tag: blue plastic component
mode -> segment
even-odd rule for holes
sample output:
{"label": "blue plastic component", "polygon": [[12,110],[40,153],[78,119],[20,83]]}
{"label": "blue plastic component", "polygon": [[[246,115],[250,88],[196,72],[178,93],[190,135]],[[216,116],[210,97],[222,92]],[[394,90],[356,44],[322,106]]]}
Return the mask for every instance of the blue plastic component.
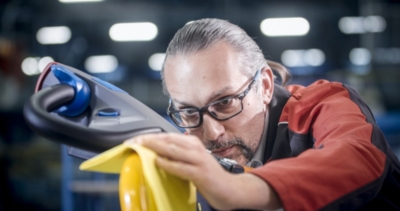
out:
{"label": "blue plastic component", "polygon": [[127,92],[119,88],[112,84],[107,82],[95,77],[94,77],[91,79],[101,84],[111,90],[121,92],[127,94],[128,94]]}
{"label": "blue plastic component", "polygon": [[117,110],[110,108],[106,109],[105,109],[98,111],[97,115],[100,116],[109,117],[113,117],[121,115],[119,114],[121,113]]}
{"label": "blue plastic component", "polygon": [[75,96],[72,102],[59,108],[55,112],[63,115],[71,117],[78,116],[84,112],[88,106],[90,101],[91,92],[89,87],[87,83],[73,73],[69,71],[61,65],[55,64],[51,66],[51,70],[54,75],[59,81],[61,84],[65,84],[69,85],[74,88]]}

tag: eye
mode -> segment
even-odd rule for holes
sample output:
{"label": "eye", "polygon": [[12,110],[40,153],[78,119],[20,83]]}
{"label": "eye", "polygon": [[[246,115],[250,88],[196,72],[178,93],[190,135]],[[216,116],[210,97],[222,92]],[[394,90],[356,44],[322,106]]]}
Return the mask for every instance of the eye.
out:
{"label": "eye", "polygon": [[184,115],[192,115],[196,114],[197,110],[193,109],[183,109],[180,113]]}
{"label": "eye", "polygon": [[226,99],[225,99],[219,102],[218,105],[219,106],[226,106],[231,104],[232,102],[232,98],[228,98]]}
{"label": "eye", "polygon": [[232,99],[226,99],[224,100],[220,102],[218,102],[222,105],[228,105],[231,101],[232,103]]}

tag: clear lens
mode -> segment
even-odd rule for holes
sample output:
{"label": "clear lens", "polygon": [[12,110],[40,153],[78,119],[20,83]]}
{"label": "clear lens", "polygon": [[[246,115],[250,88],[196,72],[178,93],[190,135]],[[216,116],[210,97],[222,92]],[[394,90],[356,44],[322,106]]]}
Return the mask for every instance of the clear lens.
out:
{"label": "clear lens", "polygon": [[[242,111],[243,107],[242,101],[244,97],[248,94],[253,84],[258,78],[260,74],[260,70],[258,70],[246,90],[240,94],[236,96],[227,97],[220,100],[214,102],[204,107],[200,108],[191,108],[181,109],[177,111],[176,108],[172,109],[172,101],[170,98],[170,107],[167,109],[174,122],[180,127],[187,128],[200,126],[201,122],[202,116],[205,109],[216,119],[221,120],[226,120],[238,114]],[[173,110],[171,114],[171,110]]]}
{"label": "clear lens", "polygon": [[185,127],[193,127],[199,125],[200,121],[200,112],[195,109],[182,109],[172,115],[178,125],[178,126]]}
{"label": "clear lens", "polygon": [[180,113],[172,113],[171,116],[174,121],[178,126],[182,126],[182,120],[179,114]]}
{"label": "clear lens", "polygon": [[218,119],[223,120],[231,117],[235,115],[241,111],[242,107],[241,100],[236,97],[232,97],[234,98],[226,98],[215,102],[208,107],[208,111],[215,117]]}
{"label": "clear lens", "polygon": [[[224,120],[236,115],[242,111],[242,105],[241,100],[236,97],[229,97],[231,98],[226,98],[215,102],[209,105],[208,112],[218,120]],[[186,109],[182,109],[178,111],[173,112],[171,116],[176,124],[181,127],[197,127],[200,123],[201,119],[201,115],[199,110],[192,108],[188,108]]]}

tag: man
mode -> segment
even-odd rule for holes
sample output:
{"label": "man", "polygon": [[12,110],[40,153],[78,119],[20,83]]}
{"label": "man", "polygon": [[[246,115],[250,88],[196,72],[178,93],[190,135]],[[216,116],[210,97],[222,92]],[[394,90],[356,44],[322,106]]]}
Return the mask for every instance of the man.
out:
{"label": "man", "polygon": [[[267,210],[265,209],[306,210],[390,210],[400,209],[399,195],[400,191],[400,163],[389,147],[377,126],[369,109],[354,90],[342,84],[320,80],[307,87],[295,85],[284,87],[289,75],[283,66],[265,59],[259,47],[241,28],[226,21],[215,19],[202,19],[186,25],[176,33],[169,45],[163,69],[163,78],[164,90],[170,98],[169,114],[177,125],[185,128],[188,135],[176,134],[154,134],[137,137],[130,141],[140,143],[158,153],[156,164],[170,173],[184,179],[192,181],[211,206],[219,210],[246,209]],[[224,170],[209,152],[215,155],[232,159],[243,165],[250,164],[255,160],[261,161],[264,165],[242,174],[232,174]],[[283,85],[276,84],[272,69],[278,72]]]}

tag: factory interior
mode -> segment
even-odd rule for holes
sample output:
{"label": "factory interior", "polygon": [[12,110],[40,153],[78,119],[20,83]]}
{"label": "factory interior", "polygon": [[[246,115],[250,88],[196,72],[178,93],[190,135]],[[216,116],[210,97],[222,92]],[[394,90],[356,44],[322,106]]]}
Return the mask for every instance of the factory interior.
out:
{"label": "factory interior", "polygon": [[[172,123],[166,113],[169,98],[163,94],[160,73],[167,46],[177,30],[194,20],[205,18],[221,18],[242,27],[261,48],[266,59],[278,62],[287,67],[292,75],[291,84],[308,85],[318,79],[342,82],[355,88],[367,103],[392,150],[400,157],[400,0],[328,0],[324,1],[308,0],[270,0],[266,1],[248,0],[213,0],[209,1],[193,0],[93,0],[89,1],[47,0],[0,0],[0,179],[0,211],[16,210],[45,211],[103,211],[119,209],[118,188],[118,175],[79,171],[82,159],[67,155],[67,145],[47,139],[33,131],[26,123],[23,112],[24,105],[35,92],[36,83],[43,69],[52,61],[67,65],[115,85],[146,105]],[[280,20],[295,20],[293,27],[289,22],[268,24]],[[127,26],[132,26],[137,36],[125,36],[132,34]],[[284,26],[290,29],[280,35],[279,31]]]}

